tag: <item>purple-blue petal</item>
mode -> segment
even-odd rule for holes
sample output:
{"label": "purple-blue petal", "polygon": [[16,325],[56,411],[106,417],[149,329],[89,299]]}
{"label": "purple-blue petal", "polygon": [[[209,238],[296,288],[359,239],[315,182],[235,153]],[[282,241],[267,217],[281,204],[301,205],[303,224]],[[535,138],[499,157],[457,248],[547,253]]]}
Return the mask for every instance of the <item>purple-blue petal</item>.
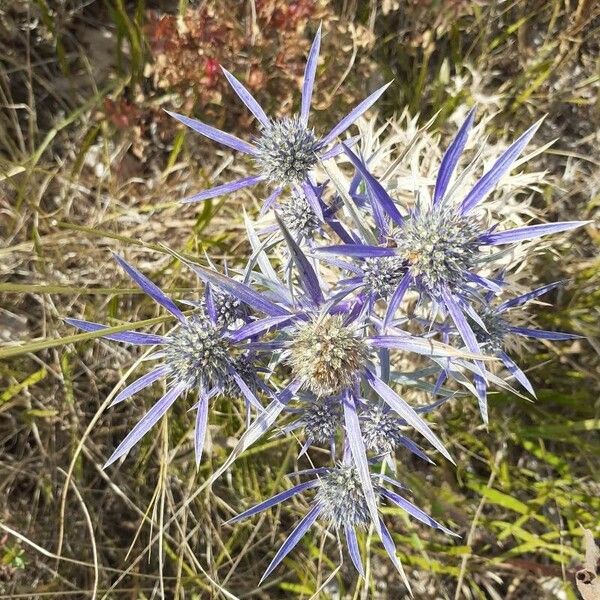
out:
{"label": "purple-blue petal", "polygon": [[531,383],[525,374],[519,366],[504,352],[500,352],[498,355],[507,369],[524,388],[534,397],[536,397],[535,391]]}
{"label": "purple-blue petal", "polygon": [[447,190],[449,182],[455,170],[466,144],[473,122],[475,114],[475,108],[471,108],[462,126],[444,154],[436,181],[433,198],[433,204],[435,205],[443,199]]}
{"label": "purple-blue petal", "polygon": [[371,372],[367,371],[366,375],[368,383],[373,389],[386,403],[393,410],[411,426],[420,433],[444,456],[454,464],[453,459],[440,440],[430,428],[426,421],[405,401],[393,390],[380,379]]}
{"label": "purple-blue petal", "polygon": [[365,575],[360,553],[358,542],[355,530],[352,525],[345,525],[344,530],[349,554],[353,564],[360,575],[364,578]]}
{"label": "purple-blue petal", "polygon": [[254,321],[241,327],[237,330],[232,332],[229,336],[230,339],[235,342],[239,342],[246,339],[263,333],[269,329],[278,325],[284,324],[292,318],[288,315],[282,316],[268,317]]}
{"label": "purple-blue petal", "polygon": [[439,529],[448,534],[455,536],[456,534],[438,522],[412,503],[390,490],[382,489],[381,491],[382,495],[405,511],[419,521],[433,528]]}
{"label": "purple-blue petal", "polygon": [[372,482],[365,445],[360,427],[360,423],[356,409],[354,398],[351,393],[347,391],[344,395],[343,402],[344,416],[346,432],[346,438],[348,442],[352,456],[361,484],[364,497],[367,504],[372,521],[378,531],[379,518],[377,508],[377,502]]}
{"label": "purple-blue petal", "polygon": [[267,568],[260,581],[259,586],[282,561],[287,555],[299,542],[318,517],[322,509],[319,505],[315,505],[299,523],[279,549],[275,556]]}
{"label": "purple-blue petal", "polygon": [[343,245],[336,245],[315,249],[319,253],[329,253],[362,258],[395,256],[395,250],[392,248],[388,248],[359,244],[345,244]]}
{"label": "purple-blue petal", "polygon": [[170,370],[167,365],[161,365],[144,375],[123,389],[115,398],[110,405],[111,407],[129,398],[133,395],[149,386],[159,379],[166,376]]}
{"label": "purple-blue petal", "polygon": [[365,112],[373,105],[391,84],[390,82],[377,90],[369,96],[358,105],[345,117],[324,137],[320,140],[319,145],[321,147],[325,147],[348,128]]}
{"label": "purple-blue petal", "polygon": [[194,435],[194,444],[195,458],[196,466],[200,464],[202,456],[208,420],[208,411],[209,397],[205,394],[201,394],[200,400],[197,407]]}
{"label": "purple-blue petal", "polygon": [[235,523],[269,509],[281,503],[306,490],[316,487],[321,484],[319,480],[315,479],[294,486],[266,500],[243,512],[228,520],[226,523],[229,524]]}
{"label": "purple-blue petal", "polygon": [[357,156],[344,144],[345,152],[353,164],[365,181],[368,188],[372,193],[374,198],[393,221],[400,225],[402,224],[404,220],[391,197],[383,187],[369,171],[365,163]]}
{"label": "purple-blue petal", "polygon": [[412,596],[408,580],[401,564],[396,555],[396,548],[390,533],[389,532],[382,519],[380,519],[380,535],[382,543],[390,559],[401,576],[405,584],[408,588],[411,596]]}
{"label": "purple-blue petal", "polygon": [[527,337],[538,339],[542,339],[558,341],[579,339],[583,336],[564,332],[559,332],[533,329],[522,327],[511,326],[507,329],[512,333]]}
{"label": "purple-blue petal", "polygon": [[300,119],[303,124],[307,125],[309,116],[315,77],[320,49],[321,37],[321,26],[320,24],[311,46],[307,60],[304,75],[301,102],[301,106]]}
{"label": "purple-blue petal", "polygon": [[205,190],[183,200],[183,203],[194,203],[203,201],[230,193],[237,190],[256,185],[265,180],[265,176],[259,175],[244,178],[230,182]]}
{"label": "purple-blue petal", "polygon": [[322,222],[324,221],[323,210],[320,200],[315,191],[313,187],[309,181],[303,181],[300,186],[304,196],[306,199],[309,205],[319,220]]}
{"label": "purple-blue petal", "polygon": [[529,292],[520,295],[514,298],[508,300],[499,305],[496,309],[497,314],[512,308],[522,305],[548,292],[565,283],[565,281],[558,281],[535,289]]}
{"label": "purple-blue petal", "polygon": [[229,83],[241,100],[257,119],[263,127],[268,128],[271,124],[268,117],[262,108],[242,83],[223,67],[221,66],[223,72]]}
{"label": "purple-blue petal", "polygon": [[314,269],[301,249],[287,229],[280,217],[276,213],[276,219],[290,252],[293,261],[296,267],[299,281],[304,291],[316,306],[321,305],[324,300],[318,277]]}
{"label": "purple-blue petal", "polygon": [[247,285],[227,277],[219,273],[205,269],[194,263],[186,262],[187,265],[197,274],[199,278],[205,282],[209,282],[227,292],[234,297],[251,307],[270,316],[281,316],[290,314],[287,310],[277,305],[258,292],[254,290]]}
{"label": "purple-blue petal", "polygon": [[162,417],[188,386],[187,382],[180,382],[167,391],[165,395],[154,404],[123,440],[107,461],[104,468],[110,465],[130,451],[142,438]]}
{"label": "purple-blue petal", "polygon": [[144,292],[174,315],[180,322],[185,323],[186,319],[184,315],[172,300],[166,296],[162,290],[134,267],[117,254],[113,253],[113,257],[118,263]]}
{"label": "purple-blue petal", "polygon": [[202,122],[171,111],[165,111],[171,116],[186,126],[198,133],[216,142],[241,152],[252,155],[256,155],[257,149],[252,145],[232,135],[219,130]]}
{"label": "purple-blue petal", "polygon": [[492,190],[500,180],[510,169],[514,162],[529,142],[542,122],[538,121],[519,137],[500,157],[475,185],[467,195],[463,201],[461,208],[461,213],[466,214],[476,207]]}
{"label": "purple-blue petal", "polygon": [[[114,341],[140,345],[158,345],[166,343],[166,338],[158,335],[129,331],[107,334],[101,337]],[[109,328],[108,326],[79,319],[68,318],[64,321],[70,325],[86,332],[94,332]]]}
{"label": "purple-blue petal", "polygon": [[505,231],[489,233],[481,237],[481,242],[492,245],[500,245],[513,243],[535,239],[543,236],[571,230],[586,225],[590,221],[568,221],[564,222],[552,223],[534,225],[516,228]]}
{"label": "purple-blue petal", "polygon": [[403,276],[389,302],[384,319],[383,326],[384,332],[392,322],[396,312],[412,282],[412,278],[409,272],[406,272]]}

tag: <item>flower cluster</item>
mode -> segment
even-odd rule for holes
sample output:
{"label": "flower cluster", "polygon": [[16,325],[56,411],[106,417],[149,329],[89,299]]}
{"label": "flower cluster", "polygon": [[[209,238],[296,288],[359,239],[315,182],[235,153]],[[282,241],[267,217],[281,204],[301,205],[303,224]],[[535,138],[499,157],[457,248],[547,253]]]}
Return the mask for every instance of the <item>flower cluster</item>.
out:
{"label": "flower cluster", "polygon": [[[241,83],[230,72],[222,70],[236,93],[257,120],[258,134],[250,143],[195,119],[175,113],[168,113],[197,133],[250,157],[257,174],[198,193],[185,202],[197,202],[263,183],[271,188],[261,212],[274,214],[272,225],[259,229],[247,218],[246,228],[253,255],[242,270],[223,273],[175,254],[203,283],[202,301],[185,301],[185,310],[121,257],[115,259],[138,286],[173,316],[177,325],[164,335],[133,330],[105,334],[110,340],[159,348],[149,357],[159,364],[120,392],[112,404],[120,403],[158,380],[167,380],[167,391],[132,429],[108,460],[107,465],[125,456],[180,397],[191,394],[196,415],[193,438],[198,463],[201,459],[211,400],[218,396],[245,401],[249,424],[227,463],[268,432],[300,436],[299,459],[314,446],[326,447],[331,457],[323,465],[299,472],[298,477],[312,477],[231,519],[236,522],[305,492],[314,493],[311,508],[275,555],[263,576],[269,575],[317,520],[344,538],[353,565],[364,576],[357,532],[372,527],[408,586],[390,534],[379,512],[383,503],[400,508],[416,520],[447,533],[451,532],[398,493],[405,487],[385,472],[396,473],[396,456],[402,451],[431,463],[422,441],[452,462],[451,455],[424,417],[452,398],[476,397],[483,420],[488,421],[487,390],[490,384],[512,390],[512,379],[533,396],[534,388],[508,352],[515,336],[563,341],[576,335],[537,330],[516,322],[511,311],[552,290],[556,284],[517,294],[509,283],[506,253],[497,250],[581,226],[582,222],[542,223],[507,229],[480,208],[525,149],[540,124],[535,124],[508,147],[472,186],[465,188],[466,179],[480,166],[476,158],[461,174],[456,172],[476,116],[472,110],[442,157],[434,186],[422,185],[411,204],[402,203],[384,177],[377,179],[369,167],[375,155],[362,156],[360,136],[339,138],[384,92],[387,85],[373,93],[323,136],[308,125],[321,36],[319,29],[308,56],[298,116],[269,117]],[[68,323],[85,331],[99,331],[104,325],[70,318]],[[353,178],[346,186],[340,163]],[[416,403],[408,398],[429,398]]]}

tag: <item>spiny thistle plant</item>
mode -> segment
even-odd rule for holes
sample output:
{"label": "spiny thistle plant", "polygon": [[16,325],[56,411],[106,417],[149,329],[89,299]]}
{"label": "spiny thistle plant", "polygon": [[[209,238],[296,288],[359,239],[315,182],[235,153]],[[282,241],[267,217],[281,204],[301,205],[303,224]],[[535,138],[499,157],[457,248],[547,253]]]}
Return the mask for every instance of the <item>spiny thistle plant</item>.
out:
{"label": "spiny thistle plant", "polygon": [[[322,137],[315,135],[308,121],[321,37],[319,28],[307,59],[299,115],[269,118],[244,86],[224,69],[225,77],[257,120],[260,133],[249,143],[192,118],[170,112],[180,122],[206,137],[252,157],[258,174],[195,194],[185,202],[199,202],[264,182],[273,187],[260,212],[273,211],[274,223],[260,230],[246,217],[246,230],[253,254],[243,269],[224,274],[175,253],[204,283],[203,301],[183,301],[181,307],[120,256],[115,258],[136,284],[178,321],[165,335],[132,331],[106,334],[109,341],[158,347],[149,357],[160,364],[119,392],[112,405],[120,403],[159,380],[168,380],[167,390],[117,447],[105,466],[127,455],[179,398],[188,396],[187,406],[196,410],[194,441],[196,460],[199,464],[214,396],[245,400],[249,425],[223,468],[266,433],[304,437],[298,456],[323,461],[295,475],[312,477],[231,519],[237,522],[306,492],[316,492],[310,509],[272,559],[262,579],[270,575],[317,520],[345,541],[352,562],[361,576],[365,575],[358,542],[359,531],[373,529],[410,590],[390,534],[379,513],[383,502],[400,508],[413,518],[446,534],[453,533],[395,491],[405,487],[385,472],[395,473],[397,453],[404,451],[432,463],[415,432],[451,462],[451,455],[425,418],[448,402],[476,396],[484,422],[488,422],[487,390],[490,385],[513,390],[512,379],[533,396],[534,388],[509,353],[514,337],[563,340],[577,336],[534,329],[513,320],[511,312],[557,287],[556,282],[522,294],[510,284],[511,254],[502,250],[549,234],[569,231],[585,224],[580,221],[507,226],[502,213],[479,211],[484,200],[496,191],[540,125],[531,126],[477,177],[482,151],[456,176],[476,116],[473,108],[438,163],[435,181],[430,182],[432,154],[427,151],[428,169],[420,179],[412,166],[413,191],[399,188],[412,142],[396,158],[393,138],[379,142],[383,130],[361,128],[361,135],[339,139],[384,92],[387,85],[372,94]],[[105,326],[77,319],[66,322],[85,331],[99,331]],[[429,400],[416,404],[407,399],[414,391]],[[291,192],[287,199],[278,200],[286,188]],[[325,453],[309,454],[314,447],[325,449]],[[348,184],[342,169],[352,176]]]}

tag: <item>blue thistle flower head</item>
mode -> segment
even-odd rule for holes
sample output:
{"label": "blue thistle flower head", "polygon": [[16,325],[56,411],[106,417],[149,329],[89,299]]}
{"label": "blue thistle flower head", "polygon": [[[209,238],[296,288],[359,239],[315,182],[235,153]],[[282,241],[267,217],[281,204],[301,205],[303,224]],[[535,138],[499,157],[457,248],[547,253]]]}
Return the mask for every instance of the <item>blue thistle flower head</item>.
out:
{"label": "blue thistle flower head", "polygon": [[284,189],[291,188],[308,203],[320,221],[324,221],[324,206],[318,195],[312,172],[319,161],[327,160],[341,153],[343,149],[339,144],[328,147],[377,101],[390,84],[385,85],[370,95],[353,109],[325,135],[319,137],[309,125],[309,117],[321,41],[321,27],[319,27],[308,55],[303,82],[299,115],[269,118],[247,89],[230,73],[223,68],[224,75],[240,99],[259,122],[259,133],[252,144],[197,120],[167,110],[167,113],[194,131],[216,142],[248,155],[253,159],[257,169],[257,174],[203,191],[189,198],[184,202],[197,202],[202,201],[265,182],[275,186],[263,207],[264,213],[274,204]]}
{"label": "blue thistle flower head", "polygon": [[[317,520],[322,521],[333,528],[339,537],[344,536],[348,552],[355,567],[361,576],[365,576],[357,538],[357,531],[367,528],[372,520],[368,501],[364,494],[361,478],[357,467],[344,462],[335,466],[310,469],[296,474],[300,476],[313,475],[314,479],[298,484],[247,510],[233,518],[229,522],[238,522],[275,506],[303,492],[315,489],[316,493],[309,511],[278,550],[265,572],[261,581],[268,577],[299,542]],[[369,472],[372,487],[375,492],[378,504],[383,501],[402,510],[419,521],[450,535],[454,535],[451,531],[392,489],[393,487],[403,489],[402,484],[384,475]],[[376,514],[378,529],[382,543],[392,562],[402,577],[406,586],[411,589],[401,564],[397,559],[393,539],[382,518]]]}
{"label": "blue thistle flower head", "polygon": [[[134,331],[106,335],[106,339],[145,346],[157,346],[160,350],[152,356],[161,362],[153,370],[127,386],[115,398],[112,405],[120,403],[159,380],[164,379],[168,382],[166,395],[159,399],[125,438],[107,461],[106,467],[129,452],[163,416],[178,398],[190,390],[198,391],[198,398],[196,424],[194,439],[197,463],[201,461],[202,449],[207,425],[209,400],[218,394],[243,396],[247,406],[262,412],[262,406],[256,395],[257,391],[267,389],[258,376],[258,355],[244,342],[249,323],[235,330],[228,327],[235,321],[239,322],[241,316],[248,317],[248,312],[240,312],[240,301],[221,291],[215,293],[208,287],[205,300],[204,310],[186,316],[169,297],[145,276],[119,256],[115,255],[115,259],[141,289],[178,319],[178,325],[164,336]],[[84,331],[96,331],[104,329],[103,325],[77,319],[66,319],[67,323]]]}

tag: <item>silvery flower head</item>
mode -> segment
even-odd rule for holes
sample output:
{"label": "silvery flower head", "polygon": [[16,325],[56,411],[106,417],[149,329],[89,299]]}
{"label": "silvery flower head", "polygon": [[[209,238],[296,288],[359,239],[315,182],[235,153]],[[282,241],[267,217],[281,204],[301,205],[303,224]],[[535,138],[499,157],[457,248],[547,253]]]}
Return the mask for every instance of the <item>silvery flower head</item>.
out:
{"label": "silvery flower head", "polygon": [[298,115],[275,118],[269,118],[247,89],[229,72],[223,68],[224,75],[238,96],[258,121],[260,129],[254,143],[249,143],[197,120],[172,112],[166,111],[173,117],[196,132],[223,145],[248,155],[254,160],[257,174],[201,192],[187,199],[186,202],[199,202],[264,182],[269,183],[274,189],[262,208],[264,213],[272,206],[285,188],[290,188],[306,200],[319,219],[323,221],[323,204],[316,192],[313,171],[318,162],[328,159],[341,153],[343,148],[339,145],[326,149],[378,100],[389,84],[374,92],[359,104],[324,136],[318,136],[309,125],[309,116],[321,40],[320,26],[309,51],[303,82],[300,111]]}
{"label": "silvery flower head", "polygon": [[[209,291],[206,296],[207,302],[205,309],[187,316],[150,280],[120,257],[115,255],[117,262],[143,291],[175,317],[179,324],[165,336],[134,331],[106,334],[106,339],[144,346],[158,346],[159,350],[154,356],[161,363],[148,373],[129,385],[116,396],[112,405],[120,403],[159,380],[166,379],[168,383],[166,394],[158,400],[118,446],[105,465],[110,465],[130,451],[162,417],[179,397],[191,389],[198,392],[194,440],[196,460],[200,462],[208,418],[208,406],[210,399],[219,394],[244,396],[247,406],[262,412],[262,406],[255,393],[264,387],[257,375],[257,354],[243,343],[248,337],[246,333],[249,324],[244,324],[238,329],[229,329],[223,321],[223,305],[213,300],[226,296],[221,292],[215,296]],[[98,331],[106,328],[102,325],[77,319],[66,319],[68,323],[84,331]],[[227,301],[228,311],[233,306]]]}
{"label": "silvery flower head", "polygon": [[[417,205],[407,214],[402,214],[393,198],[369,171],[364,161],[345,146],[345,151],[365,183],[371,212],[377,229],[376,236],[380,245],[352,242],[320,249],[320,252],[356,258],[360,261],[351,285],[369,286],[369,290],[384,290],[389,299],[383,324],[384,329],[390,324],[407,291],[412,288],[434,304],[432,316],[440,312],[451,318],[469,351],[479,354],[480,348],[467,316],[477,322],[481,321],[472,304],[474,298],[480,297],[480,291],[497,293],[502,290],[501,284],[483,275],[490,256],[485,251],[554,233],[571,230],[586,223],[576,221],[534,225],[499,231],[496,225],[491,228],[475,210],[509,170],[539,127],[539,122],[533,125],[508,148],[460,201],[452,197],[456,186],[449,186],[466,143],[474,118],[472,110],[442,159],[430,206]],[[482,417],[487,421],[487,408],[482,377],[477,377],[476,381]],[[385,261],[391,258],[398,260],[390,277],[389,265]],[[390,280],[396,287],[392,294],[386,285]]]}
{"label": "silvery flower head", "polygon": [[[277,552],[263,575],[261,581],[268,577],[299,542],[317,520],[333,528],[339,538],[345,537],[347,551],[357,571],[364,577],[363,563],[358,544],[357,531],[366,529],[371,522],[372,517],[357,468],[349,464],[343,463],[334,467],[309,469],[296,474],[300,476],[315,476],[314,478],[296,485],[249,509],[233,518],[229,522],[237,522],[269,509],[305,491],[316,490],[310,510],[295,528]],[[379,505],[384,500],[394,507],[400,508],[415,519],[429,526],[440,530],[449,535],[455,535],[449,530],[394,490],[384,484],[388,484],[392,487],[404,489],[400,483],[384,475],[368,472]],[[389,557],[400,574],[406,586],[410,588],[402,567],[396,556],[395,546],[392,537],[378,512],[375,516],[381,541]]]}

